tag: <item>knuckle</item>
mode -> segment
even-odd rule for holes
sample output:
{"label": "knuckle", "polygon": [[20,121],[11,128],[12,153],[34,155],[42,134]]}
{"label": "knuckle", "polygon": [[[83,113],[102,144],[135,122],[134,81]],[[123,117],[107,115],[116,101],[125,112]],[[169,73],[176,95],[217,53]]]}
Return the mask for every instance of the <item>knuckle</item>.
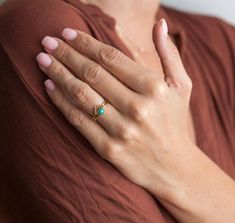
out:
{"label": "knuckle", "polygon": [[147,85],[148,92],[150,95],[151,96],[156,97],[160,99],[164,99],[166,94],[166,90],[167,90],[166,86],[163,82],[158,80],[155,77],[154,79],[150,79],[147,83],[146,85]]}
{"label": "knuckle", "polygon": [[101,66],[97,64],[93,64],[95,65],[88,66],[90,67],[88,68],[84,71],[83,76],[84,80],[91,84],[95,84],[98,83],[99,80],[101,75]]}
{"label": "knuckle", "polygon": [[123,149],[117,142],[109,141],[110,142],[106,142],[104,146],[103,154],[102,154],[105,159],[110,161],[112,160],[116,160],[120,155],[120,154],[123,150]]}
{"label": "knuckle", "polygon": [[135,133],[137,132],[135,127],[130,124],[126,125],[121,125],[118,127],[119,135],[120,138],[125,141],[134,139],[135,138],[137,134]]}
{"label": "knuckle", "polygon": [[62,77],[64,73],[64,70],[62,66],[58,64],[56,64],[54,63],[52,67],[51,67],[49,71],[50,73],[51,78],[55,80],[56,80],[60,79],[61,75]]}
{"label": "knuckle", "polygon": [[75,45],[76,43],[76,48],[79,49],[80,52],[85,53],[87,50],[89,46],[89,37],[81,35],[78,35],[77,39]]}
{"label": "knuckle", "polygon": [[190,91],[192,90],[193,85],[192,81],[190,77],[188,77],[185,84],[187,89]]}
{"label": "knuckle", "polygon": [[167,95],[167,91],[166,84],[160,83],[159,82],[155,88],[155,91],[153,96],[159,101],[164,101],[166,99]]}
{"label": "knuckle", "polygon": [[188,75],[186,79],[181,85],[181,91],[182,89],[183,93],[188,94],[190,94],[192,90],[193,84],[191,79]]}
{"label": "knuckle", "polygon": [[115,61],[120,61],[122,56],[121,57],[121,52],[120,52],[116,49],[112,47],[105,47],[105,48],[101,50],[100,55],[102,62],[103,62],[108,65],[112,65]]}
{"label": "knuckle", "polygon": [[85,84],[82,86],[75,86],[77,85],[72,86],[71,90],[73,98],[74,98],[75,102],[77,102],[77,103],[82,105],[83,104],[86,102],[87,102],[89,95],[89,86]]}
{"label": "knuckle", "polygon": [[61,48],[59,54],[60,54],[60,58],[64,61],[68,61],[69,60],[71,55],[71,51],[70,47],[64,46],[62,47]]}
{"label": "knuckle", "polygon": [[59,110],[63,111],[65,106],[65,98],[63,97],[59,97],[61,98],[57,100],[56,105],[59,109]]}
{"label": "knuckle", "polygon": [[83,116],[80,110],[79,112],[77,109],[75,109],[71,111],[69,115],[69,121],[76,127],[82,126],[81,125],[83,120]]}
{"label": "knuckle", "polygon": [[131,101],[129,102],[129,106],[130,114],[131,118],[138,122],[142,122],[146,119],[147,115],[147,110],[145,105],[143,104],[145,103],[141,103],[137,101]]}

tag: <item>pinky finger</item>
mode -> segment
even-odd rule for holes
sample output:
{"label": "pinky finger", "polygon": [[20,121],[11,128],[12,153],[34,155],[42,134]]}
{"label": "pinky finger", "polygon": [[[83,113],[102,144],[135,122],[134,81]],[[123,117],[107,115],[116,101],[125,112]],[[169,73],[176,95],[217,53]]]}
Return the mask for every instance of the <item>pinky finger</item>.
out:
{"label": "pinky finger", "polygon": [[49,79],[45,81],[46,90],[50,98],[55,105],[63,114],[70,123],[86,138],[95,149],[98,154],[103,158],[105,158],[105,150],[104,146],[106,142],[111,140],[110,137],[104,129],[96,122],[71,102],[70,101],[62,90],[55,86],[55,84]]}

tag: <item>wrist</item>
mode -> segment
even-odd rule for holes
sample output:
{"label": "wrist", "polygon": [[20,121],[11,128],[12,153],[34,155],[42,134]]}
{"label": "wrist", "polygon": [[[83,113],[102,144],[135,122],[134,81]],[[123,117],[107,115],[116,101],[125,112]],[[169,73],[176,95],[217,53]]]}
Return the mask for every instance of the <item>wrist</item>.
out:
{"label": "wrist", "polygon": [[[154,196],[170,202],[175,199],[175,197],[183,193],[185,187],[192,178],[193,174],[199,174],[196,170],[198,167],[198,162],[199,156],[201,160],[202,152],[189,140],[186,141],[177,143],[177,144],[182,146],[172,146],[171,144],[172,149],[168,149],[165,155],[160,157],[160,164],[151,169],[153,173],[147,184],[146,189],[151,192]],[[169,148],[168,144],[166,148]],[[173,144],[176,145],[176,143]]]}
{"label": "wrist", "polygon": [[[229,222],[234,217],[235,209],[235,203],[233,197],[235,197],[235,182],[228,176],[214,163],[203,153],[201,152],[199,148],[192,144],[187,144],[187,149],[184,153],[184,159],[182,159],[174,169],[174,173],[170,173],[176,177],[171,177],[164,181],[166,184],[159,189],[155,190],[154,183],[149,187],[149,191],[157,198],[161,201],[164,206],[181,222],[193,223],[196,222],[206,223],[212,222],[216,223]],[[156,185],[159,182],[155,182]]]}

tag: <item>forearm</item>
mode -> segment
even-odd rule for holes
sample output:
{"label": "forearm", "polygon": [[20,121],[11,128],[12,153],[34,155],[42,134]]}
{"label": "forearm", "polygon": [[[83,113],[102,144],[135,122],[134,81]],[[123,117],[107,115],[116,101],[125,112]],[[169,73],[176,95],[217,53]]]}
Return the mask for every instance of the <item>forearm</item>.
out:
{"label": "forearm", "polygon": [[[196,147],[189,150],[191,155],[185,155],[187,162],[180,162],[176,170],[177,174],[177,182],[173,182],[172,185],[168,185],[161,192],[155,191],[153,182],[150,191],[150,192],[159,199],[166,208],[182,223],[226,223],[234,221],[235,213],[235,182],[228,176],[215,164]],[[192,147],[195,147],[193,144]]]}

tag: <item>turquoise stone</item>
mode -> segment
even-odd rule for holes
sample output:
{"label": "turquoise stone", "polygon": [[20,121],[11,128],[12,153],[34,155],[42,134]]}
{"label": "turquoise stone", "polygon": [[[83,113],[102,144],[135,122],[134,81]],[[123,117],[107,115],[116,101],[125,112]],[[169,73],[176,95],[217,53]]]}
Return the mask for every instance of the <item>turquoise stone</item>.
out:
{"label": "turquoise stone", "polygon": [[99,108],[98,110],[98,114],[101,115],[105,114],[104,113],[104,109],[103,108]]}

